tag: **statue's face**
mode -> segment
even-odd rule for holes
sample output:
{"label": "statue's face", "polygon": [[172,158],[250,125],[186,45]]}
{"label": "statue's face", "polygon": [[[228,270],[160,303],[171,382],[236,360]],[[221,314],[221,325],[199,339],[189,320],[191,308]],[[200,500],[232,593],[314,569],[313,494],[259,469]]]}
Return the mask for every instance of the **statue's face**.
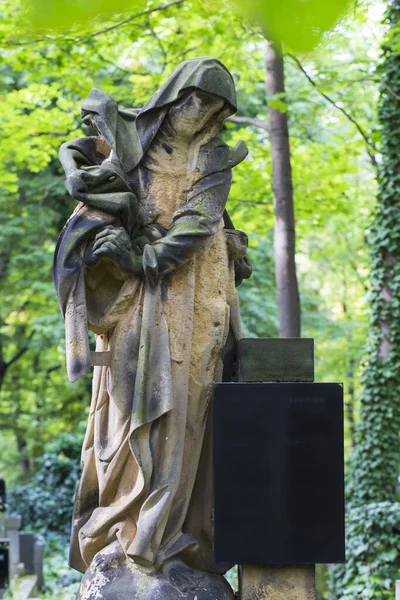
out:
{"label": "statue's face", "polygon": [[170,123],[177,134],[186,137],[192,136],[201,131],[214,115],[221,111],[224,105],[224,100],[217,96],[198,90],[194,90],[172,105],[168,114]]}

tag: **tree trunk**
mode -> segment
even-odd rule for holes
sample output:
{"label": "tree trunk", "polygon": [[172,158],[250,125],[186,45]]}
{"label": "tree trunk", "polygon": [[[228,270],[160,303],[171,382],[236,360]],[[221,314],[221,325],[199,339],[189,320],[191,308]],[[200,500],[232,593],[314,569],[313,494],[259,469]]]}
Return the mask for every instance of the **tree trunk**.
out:
{"label": "tree trunk", "polygon": [[[269,131],[272,156],[273,178],[273,186],[275,202],[274,248],[276,280],[278,296],[279,314],[279,337],[300,337],[300,304],[295,261],[295,228],[292,179],[287,112],[269,106]],[[284,63],[280,48],[270,42],[266,42],[266,87],[268,98],[272,97],[284,101],[285,96],[284,79]]]}
{"label": "tree trunk", "polygon": [[22,473],[25,474],[30,470],[30,463],[28,458],[26,454],[26,450],[27,444],[26,440],[22,438],[21,434],[17,434],[17,444],[18,452],[20,456],[20,468]]}

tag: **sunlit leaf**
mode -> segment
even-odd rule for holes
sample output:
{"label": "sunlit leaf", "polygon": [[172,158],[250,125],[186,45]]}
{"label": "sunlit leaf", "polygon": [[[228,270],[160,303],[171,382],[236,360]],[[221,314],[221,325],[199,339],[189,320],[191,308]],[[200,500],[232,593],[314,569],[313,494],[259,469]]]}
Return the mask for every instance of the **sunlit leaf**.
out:
{"label": "sunlit leaf", "polygon": [[267,38],[281,42],[294,51],[304,52],[310,50],[320,42],[324,34],[332,29],[352,4],[351,0],[281,0],[277,1],[263,0],[235,0],[236,3],[249,18],[258,22]]}
{"label": "sunlit leaf", "polygon": [[35,0],[24,0],[23,3],[29,23],[36,29],[65,29],[69,28],[77,23],[84,23],[96,17],[103,16],[108,18],[114,14],[123,13],[129,10],[130,13],[142,11],[146,4],[146,0]]}
{"label": "sunlit leaf", "polygon": [[268,104],[271,108],[279,110],[282,114],[283,113],[287,112],[287,103],[286,105],[283,101],[276,99],[268,99]]}

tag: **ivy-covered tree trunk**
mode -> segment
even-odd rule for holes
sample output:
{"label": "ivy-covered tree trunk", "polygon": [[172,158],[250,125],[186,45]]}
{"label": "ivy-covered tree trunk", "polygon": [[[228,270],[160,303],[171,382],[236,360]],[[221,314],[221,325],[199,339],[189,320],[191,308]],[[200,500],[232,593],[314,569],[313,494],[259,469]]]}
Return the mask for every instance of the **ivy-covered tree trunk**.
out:
{"label": "ivy-covered tree trunk", "polygon": [[[269,105],[269,132],[272,156],[274,203],[275,213],[274,238],[275,272],[278,296],[279,322],[279,333],[281,337],[300,337],[300,304],[295,259],[295,225],[291,163],[287,112],[273,106],[271,101]],[[284,76],[284,63],[281,48],[270,42],[266,42],[266,86],[268,98],[275,98],[283,104],[285,95]]]}
{"label": "ivy-covered tree trunk", "polygon": [[371,264],[370,287],[371,317],[366,357],[363,367],[363,390],[356,434],[356,446],[351,460],[348,486],[347,565],[334,568],[331,583],[335,598],[357,600],[361,598],[394,598],[395,579],[400,577],[400,506],[396,491],[400,468],[400,212],[400,0],[396,0],[388,7],[387,18],[390,29],[388,40],[383,49],[384,58],[381,70],[382,81],[380,105],[380,117],[382,129],[382,161],[379,176],[379,193],[377,210],[369,238],[371,249]]}

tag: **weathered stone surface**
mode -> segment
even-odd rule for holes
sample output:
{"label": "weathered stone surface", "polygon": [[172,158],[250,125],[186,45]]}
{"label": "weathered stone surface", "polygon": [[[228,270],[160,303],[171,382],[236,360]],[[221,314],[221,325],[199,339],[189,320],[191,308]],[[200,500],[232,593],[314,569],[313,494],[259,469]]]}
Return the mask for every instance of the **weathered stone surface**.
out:
{"label": "weathered stone surface", "polygon": [[315,565],[272,565],[264,567],[245,565],[240,568],[240,600],[315,600],[316,596],[315,591]]}
{"label": "weathered stone surface", "polygon": [[268,381],[291,382],[314,382],[314,340],[306,338],[267,338],[245,339],[239,340],[238,347],[239,369],[239,380],[249,382],[264,382]]}
{"label": "weathered stone surface", "polygon": [[82,581],[77,600],[234,600],[234,593],[223,576],[194,570],[178,560],[171,560],[165,564],[162,570],[157,573],[152,573],[130,562],[125,561],[109,565],[101,570],[97,570],[92,567],[88,569]]}

